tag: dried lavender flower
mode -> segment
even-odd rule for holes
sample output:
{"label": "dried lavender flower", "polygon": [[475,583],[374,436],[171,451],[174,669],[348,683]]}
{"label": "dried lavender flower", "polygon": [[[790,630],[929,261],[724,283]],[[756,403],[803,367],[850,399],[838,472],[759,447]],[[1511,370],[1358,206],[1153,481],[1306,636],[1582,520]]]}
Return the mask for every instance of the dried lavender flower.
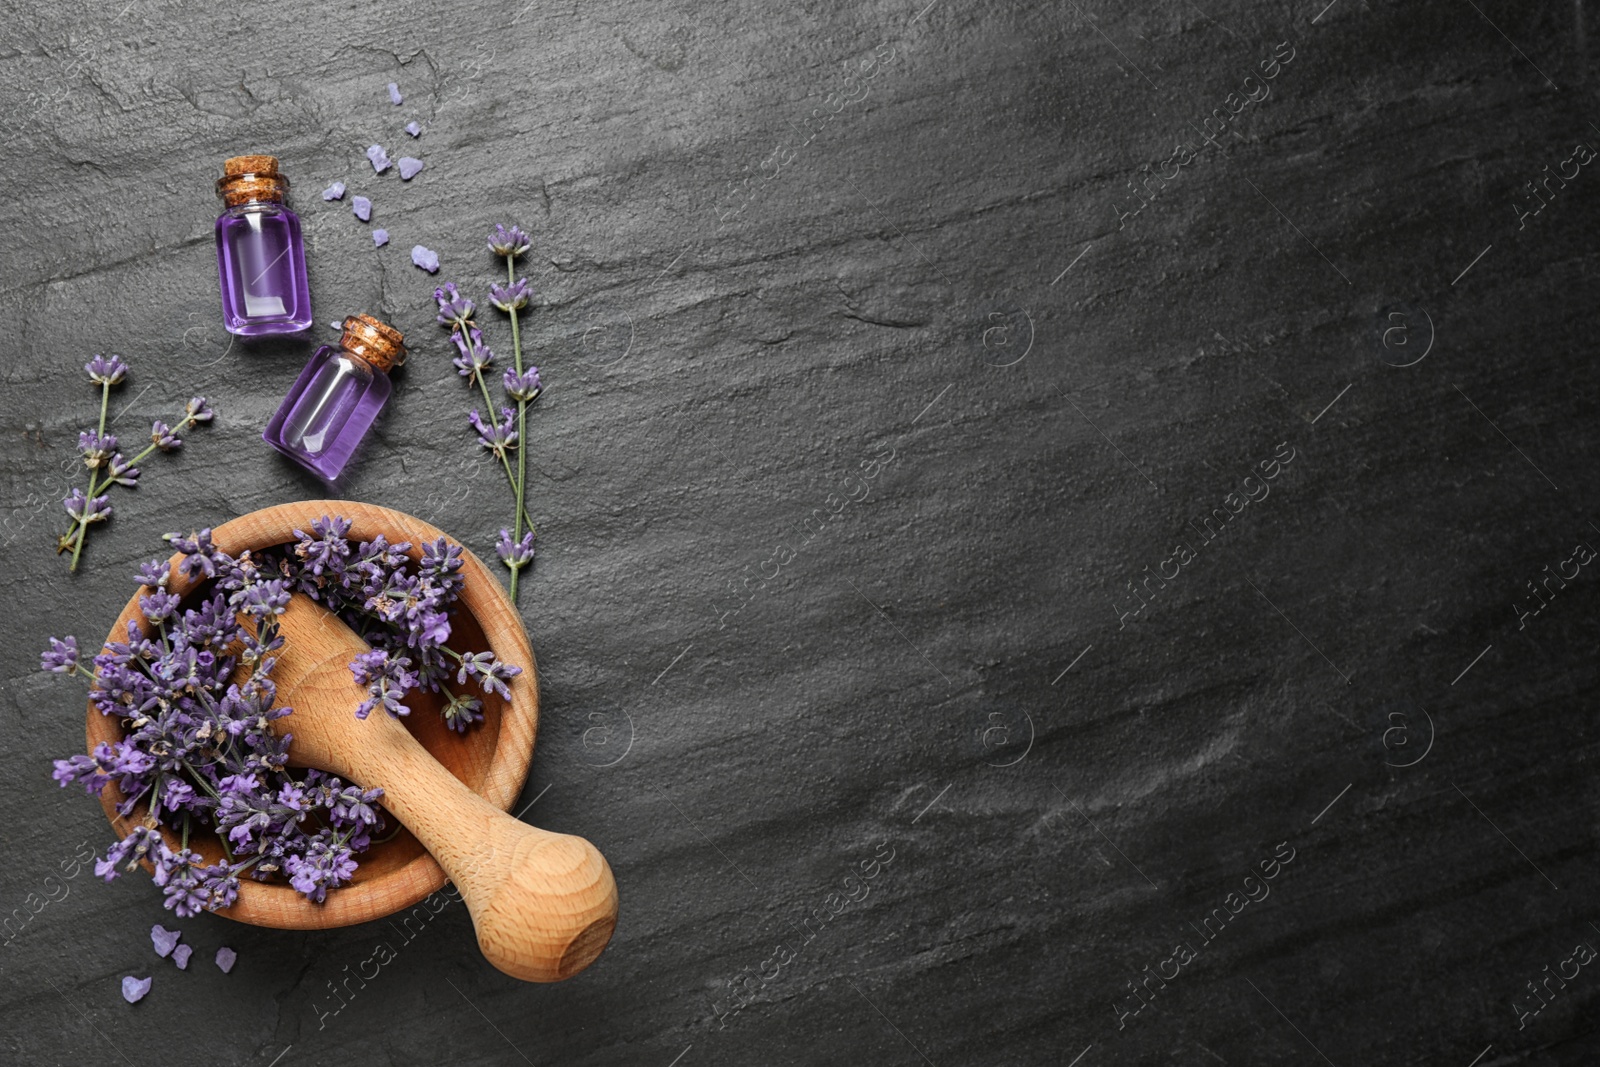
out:
{"label": "dried lavender flower", "polygon": [[520,402],[529,402],[538,397],[542,391],[538,367],[531,367],[519,376],[513,368],[505,370],[502,381],[503,387],[509,397]]}
{"label": "dried lavender flower", "polygon": [[452,283],[447,283],[442,287],[436,288],[434,294],[438,309],[437,321],[442,325],[451,326],[454,330],[469,325],[476,307],[470,299],[461,295],[456,285]]}
{"label": "dried lavender flower", "polygon": [[69,636],[61,639],[49,637],[50,649],[41,654],[41,670],[54,673],[75,674],[82,671],[78,661],[79,653],[76,638]]}
{"label": "dried lavender flower", "polygon": [[171,451],[181,447],[182,441],[166,423],[156,420],[152,425],[150,437],[153,444],[162,451]]}
{"label": "dried lavender flower", "polygon": [[92,383],[110,386],[119,384],[124,380],[129,368],[117,355],[109,356],[95,355],[84,367]]}
{"label": "dried lavender flower", "polygon": [[488,239],[488,246],[496,255],[511,258],[521,255],[531,247],[531,240],[516,224],[509,227],[498,223]]}
{"label": "dried lavender flower", "polygon": [[118,438],[113,435],[97,433],[93,431],[84,431],[79,433],[79,451],[83,458],[85,466],[93,471],[105,466],[118,446]]}
{"label": "dried lavender flower", "polygon": [[502,528],[497,545],[497,553],[502,563],[515,573],[534,559],[534,536],[531,531],[525,534],[518,540],[513,539],[511,531]]}
{"label": "dried lavender flower", "polygon": [[531,296],[531,285],[526,278],[519,278],[507,285],[493,284],[490,288],[491,303],[499,310],[508,312],[525,307]]}
{"label": "dried lavender flower", "polygon": [[380,707],[396,719],[410,714],[410,708],[399,702],[405,693],[417,684],[418,676],[410,670],[411,660],[403,655],[396,655],[385,649],[373,649],[357,656],[349,666],[357,684],[367,689],[370,697],[356,708],[356,717],[363,720],[375,709]]}
{"label": "dried lavender flower", "polygon": [[502,408],[500,420],[486,423],[475,408],[469,413],[468,420],[479,435],[479,443],[486,449],[503,459],[510,450],[516,447],[518,438],[515,428],[515,412],[509,408]]}

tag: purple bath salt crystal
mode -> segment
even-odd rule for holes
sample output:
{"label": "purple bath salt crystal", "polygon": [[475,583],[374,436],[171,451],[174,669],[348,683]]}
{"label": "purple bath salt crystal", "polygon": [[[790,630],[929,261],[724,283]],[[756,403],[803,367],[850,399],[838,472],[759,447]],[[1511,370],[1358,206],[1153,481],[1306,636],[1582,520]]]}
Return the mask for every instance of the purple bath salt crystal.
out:
{"label": "purple bath salt crystal", "polygon": [[405,130],[411,137],[415,138],[419,136],[421,131],[421,127],[417,122],[413,120],[404,127]]}
{"label": "purple bath salt crystal", "polygon": [[372,235],[375,247],[381,247],[389,242],[389,235],[386,229],[379,228],[372,231]]}
{"label": "purple bath salt crystal", "polygon": [[356,194],[352,199],[352,208],[354,215],[364,222],[370,220],[372,205],[370,199]]}
{"label": "purple bath salt crystal", "polygon": [[179,944],[173,951],[172,957],[179,969],[185,969],[193,951],[192,947],[186,944]]}
{"label": "purple bath salt crystal", "polygon": [[225,946],[217,950],[215,960],[217,967],[225,973],[230,973],[237,959],[237,952]]}
{"label": "purple bath salt crystal", "polygon": [[330,201],[342,199],[346,190],[345,184],[341,182],[335,181],[326,189],[322,193],[322,198],[326,201]]}
{"label": "purple bath salt crystal", "polygon": [[408,181],[423,169],[424,165],[423,161],[412,157],[402,157],[397,161],[401,180]]}
{"label": "purple bath salt crystal", "polygon": [[420,245],[414,245],[411,251],[411,257],[413,264],[429,273],[436,273],[439,267],[439,259],[437,253]]}
{"label": "purple bath salt crystal", "polygon": [[131,976],[125,976],[122,980],[122,994],[125,1000],[130,1004],[136,1003],[146,995],[152,986],[152,978],[137,979]]}
{"label": "purple bath salt crystal", "polygon": [[375,172],[381,173],[392,165],[382,145],[374,144],[367,149],[365,154],[374,167]]}
{"label": "purple bath salt crystal", "polygon": [[403,103],[403,98],[396,83],[392,82],[387,85],[388,94],[391,101],[394,105],[398,106]]}
{"label": "purple bath salt crystal", "polygon": [[168,930],[160,924],[155,924],[151,929],[151,939],[158,956],[165,958],[173,952],[181,937],[181,930]]}

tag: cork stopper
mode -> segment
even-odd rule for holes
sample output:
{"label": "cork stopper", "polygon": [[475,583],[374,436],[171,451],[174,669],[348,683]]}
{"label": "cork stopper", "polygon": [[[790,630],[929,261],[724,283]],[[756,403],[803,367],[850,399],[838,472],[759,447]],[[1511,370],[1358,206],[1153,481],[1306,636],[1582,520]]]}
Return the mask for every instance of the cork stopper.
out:
{"label": "cork stopper", "polygon": [[391,326],[367,314],[351,315],[343,320],[340,346],[351,354],[360,358],[379,370],[387,372],[404,363],[406,355],[402,333]]}
{"label": "cork stopper", "polygon": [[278,158],[268,155],[243,155],[229,158],[223,162],[224,175],[215,185],[227,208],[253,201],[282,202],[289,187],[289,180],[279,172]]}

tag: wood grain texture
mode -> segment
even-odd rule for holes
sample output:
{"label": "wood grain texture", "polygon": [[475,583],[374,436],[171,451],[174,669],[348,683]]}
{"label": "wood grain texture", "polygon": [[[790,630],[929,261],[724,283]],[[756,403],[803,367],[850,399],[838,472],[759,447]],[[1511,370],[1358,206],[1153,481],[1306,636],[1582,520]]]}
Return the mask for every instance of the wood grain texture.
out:
{"label": "wood grain texture", "polygon": [[[440,721],[437,697],[420,693],[410,702],[414,710],[405,727],[457,780],[497,810],[508,809],[525,784],[536,735],[539,708],[537,670],[532,650],[516,613],[493,574],[469,551],[463,550],[465,585],[453,622],[452,645],[462,649],[492,649],[500,659],[523,669],[510,683],[511,700],[485,696],[485,721],[463,736],[454,734]],[[310,903],[286,884],[244,882],[236,905],[218,914],[249,924],[288,929],[322,929],[375,920],[414,905],[446,884],[445,871],[410,832],[404,830],[392,840],[371,847],[352,883],[320,904]],[[294,531],[325,515],[340,515],[349,520],[352,540],[368,540],[380,533],[395,541],[410,541],[412,558],[420,557],[420,545],[445,534],[431,525],[397,511],[352,501],[321,500],[289,503],[252,512],[213,529],[214,543],[230,553],[259,550],[294,540]],[[124,836],[146,813],[143,804],[124,818],[114,809],[124,798],[113,782],[102,794],[101,803],[119,836]],[[101,716],[91,705],[87,717],[88,746],[121,738],[120,722]],[[125,639],[128,622],[145,625],[136,594],[111,627],[110,639]],[[221,855],[220,843],[212,836],[192,844],[211,862]],[[286,673],[278,678],[282,699],[293,707],[298,703],[292,679]],[[174,572],[171,589],[183,596],[197,584]],[[285,720],[293,730],[305,721],[298,712]]]}
{"label": "wood grain texture", "polygon": [[512,817],[463,785],[426,751],[398,719],[379,711],[360,721],[353,712],[366,694],[353,680],[349,664],[370,646],[345,624],[308,597],[296,593],[281,620],[285,643],[276,672],[296,712],[273,723],[278,732],[291,732],[290,762],[331,770],[368,788],[382,786],[385,805],[427,848],[459,890],[474,920],[483,954],[504,973],[528,981],[557,981],[571,976],[592,962],[609,941],[617,916],[617,890],[610,868],[595,846],[578,837],[549,833]]}

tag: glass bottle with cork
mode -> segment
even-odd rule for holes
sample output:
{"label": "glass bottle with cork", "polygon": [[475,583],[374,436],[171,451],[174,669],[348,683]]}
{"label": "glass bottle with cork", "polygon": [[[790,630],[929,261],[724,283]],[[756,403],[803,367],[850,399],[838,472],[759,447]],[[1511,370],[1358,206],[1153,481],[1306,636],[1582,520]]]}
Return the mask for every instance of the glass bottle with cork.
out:
{"label": "glass bottle with cork", "polygon": [[290,183],[280,172],[277,158],[267,155],[247,155],[228,158],[216,187],[225,207],[216,222],[215,230],[225,329],[242,337],[298,333],[313,322],[300,221],[284,202]]}
{"label": "glass bottle with cork", "polygon": [[328,481],[337,480],[388,399],[392,388],[388,372],[403,363],[406,353],[401,332],[370,315],[358,314],[344,319],[340,343],[318,348],[262,434],[265,442]]}

